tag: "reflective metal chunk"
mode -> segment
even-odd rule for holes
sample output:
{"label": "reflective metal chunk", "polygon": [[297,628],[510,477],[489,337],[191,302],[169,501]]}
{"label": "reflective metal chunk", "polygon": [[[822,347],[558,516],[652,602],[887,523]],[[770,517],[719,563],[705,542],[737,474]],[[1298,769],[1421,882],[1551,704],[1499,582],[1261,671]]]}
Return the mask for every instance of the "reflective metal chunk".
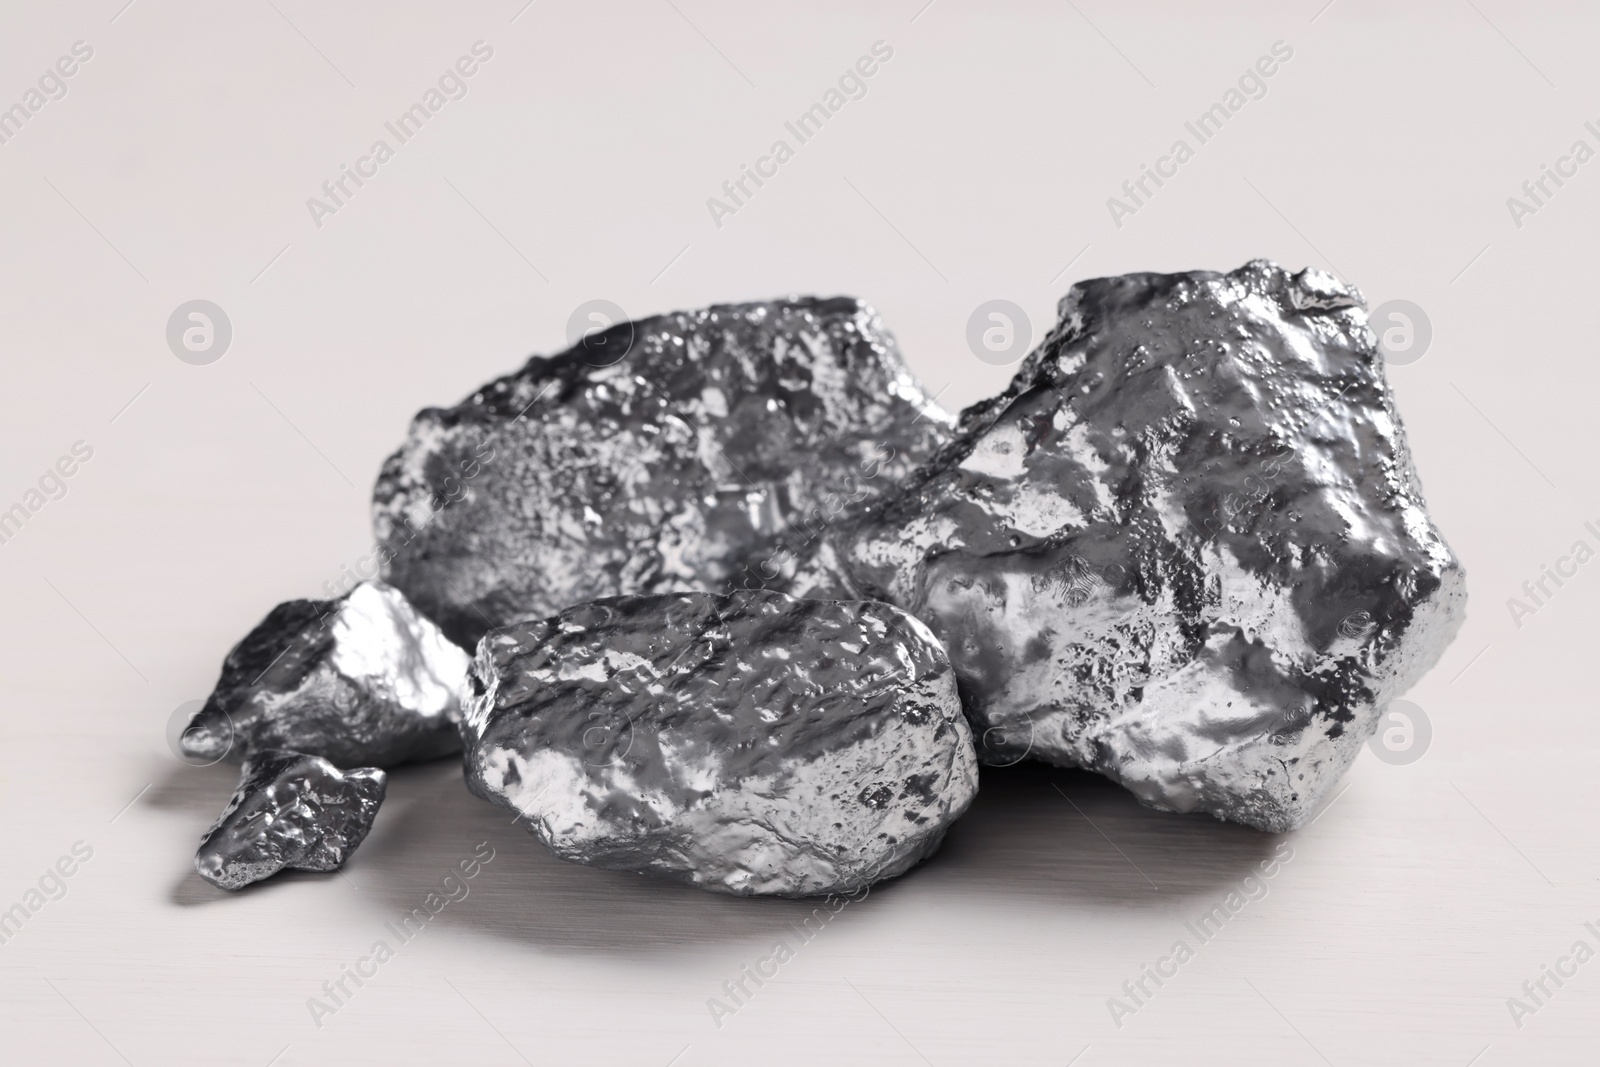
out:
{"label": "reflective metal chunk", "polygon": [[1430,520],[1360,293],[1318,270],[1291,274],[1258,260],[1230,273],[1138,274],[1079,283],[1060,301],[1059,322],[1003,394],[964,411],[956,439],[837,542],[846,566],[863,594],[886,598],[924,619],[949,649],[984,760],[1003,764],[1028,756],[1105,772],[1157,808],[1206,812],[1273,831],[1300,826],[1377,726],[1382,709],[1436,663],[1464,619],[1463,569]]}
{"label": "reflective metal chunk", "polygon": [[903,872],[931,854],[976,793],[977,763],[947,657],[924,625],[886,603],[799,600],[780,593],[741,591],[724,597],[698,593],[616,598],[580,605],[547,620],[519,622],[482,640],[471,671],[473,692],[464,723],[466,779],[473,792],[520,812],[531,832],[563,858],[604,868],[656,872],[708,889],[743,895],[803,896],[856,890]]}
{"label": "reflective metal chunk", "polygon": [[413,421],[408,440],[383,466],[374,493],[374,524],[385,562],[383,575],[463,645],[513,617],[550,615],[577,603],[611,595],[755,588],[840,595],[843,578],[812,556],[822,533],[842,512],[908,472],[948,436],[951,419],[926,396],[872,309],[843,296],[718,306],[619,324],[554,357],[533,357],[520,371],[488,384],[453,409],[424,409]]}
{"label": "reflective metal chunk", "polygon": [[225,890],[236,890],[286,868],[328,872],[341,867],[367,835],[386,792],[386,773],[371,767],[341,771],[325,759],[280,749],[268,749],[255,752],[243,765],[240,784],[226,809],[203,839],[195,859],[196,870],[204,879]]}
{"label": "reflective metal chunk", "polygon": [[242,759],[262,748],[284,748],[327,758],[338,766],[389,766],[448,755],[459,750],[460,702],[469,656],[412,607],[398,591],[379,582],[364,582],[337,600],[297,600],[280,604],[227,655],[217,686],[182,737],[184,753],[198,759]]}

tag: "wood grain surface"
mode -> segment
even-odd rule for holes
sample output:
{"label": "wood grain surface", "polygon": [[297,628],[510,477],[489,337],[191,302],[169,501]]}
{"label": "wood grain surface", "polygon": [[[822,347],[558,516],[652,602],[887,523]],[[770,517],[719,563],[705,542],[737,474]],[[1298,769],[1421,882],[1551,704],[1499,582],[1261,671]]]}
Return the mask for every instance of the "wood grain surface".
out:
{"label": "wood grain surface", "polygon": [[[1600,741],[1594,682],[1600,507],[1594,449],[1596,224],[1600,221],[1600,150],[1595,9],[1491,2],[1071,3],[734,4],[716,0],[379,5],[108,0],[0,10],[0,108],[21,100],[29,116],[0,146],[0,512],[19,504],[26,520],[0,540],[0,1063],[40,1064],[854,1065],[1563,1065],[1595,1062],[1600,1022],[1600,864],[1594,847]],[[453,761],[397,771],[371,837],[338,875],[287,875],[227,896],[192,874],[192,850],[231,792],[236,771],[176,760],[163,732],[210,687],[225,651],[279,600],[320,594],[369,562],[368,487],[418,407],[455,401],[528,355],[562,348],[574,309],[604,298],[635,314],[792,292],[855,293],[877,305],[920,377],[954,409],[1000,390],[1011,373],[968,350],[967,318],[988,299],[1016,301],[1039,339],[1072,280],[1133,270],[1230,269],[1257,255],[1333,270],[1361,286],[1374,306],[1406,299],[1425,311],[1432,340],[1389,371],[1434,516],[1468,567],[1469,621],[1452,649],[1408,698],[1431,728],[1407,762],[1364,753],[1312,825],[1282,837],[1148,810],[1104,779],[1036,764],[985,770],[977,803],[927,865],[830,914],[813,903],[730,899],[554,860],[500,810],[467,794]],[[880,40],[893,48],[865,87],[727,216],[707,207]],[[307,206],[480,40],[494,55],[330,215]],[[1107,207],[1281,40],[1293,55],[1130,214]],[[231,347],[209,366],[176,359],[164,331],[175,308],[200,298],[226,309]],[[58,93],[47,75],[78,40],[93,48]],[[449,874],[480,848],[494,855],[469,881]]]}

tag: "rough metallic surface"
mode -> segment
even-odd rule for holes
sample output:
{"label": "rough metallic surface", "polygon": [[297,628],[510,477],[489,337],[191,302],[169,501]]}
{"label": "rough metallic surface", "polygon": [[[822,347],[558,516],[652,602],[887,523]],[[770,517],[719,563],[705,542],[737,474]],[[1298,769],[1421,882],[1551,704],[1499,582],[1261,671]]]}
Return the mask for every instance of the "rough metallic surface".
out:
{"label": "rough metallic surface", "polygon": [[360,768],[342,772],[326,759],[280,749],[266,749],[255,753],[244,763],[239,787],[224,812],[203,839],[194,862],[201,877],[223,889],[236,890],[286,868],[328,872],[340,868],[366,836],[385,795],[386,773],[378,768]]}
{"label": "rough metallic surface", "polygon": [[744,895],[802,896],[852,890],[901,873],[929,855],[976,794],[977,763],[948,660],[924,625],[885,603],[798,600],[780,593],[742,591],[723,597],[700,593],[607,599],[575,607],[552,619],[515,624],[483,640],[472,668],[473,697],[466,713],[466,780],[475,793],[520,812],[532,832],[561,857],[601,867],[660,873],[709,889]]}
{"label": "rough metallic surface", "polygon": [[843,581],[812,558],[822,532],[843,513],[915,467],[949,436],[950,417],[925,396],[874,312],[853,298],[807,299],[714,307],[620,324],[559,355],[533,358],[518,372],[491,383],[452,409],[425,409],[414,420],[406,444],[385,462],[374,492],[374,518],[386,578],[463,645],[510,618],[551,615],[576,603],[613,595],[764,588],[787,592],[798,569],[807,571],[801,592],[841,594]]}
{"label": "rough metallic surface", "polygon": [[200,759],[243,759],[261,748],[283,748],[324,757],[341,766],[389,766],[448,755],[459,750],[460,699],[470,658],[390,586],[367,581],[337,600],[297,600],[280,604],[228,654],[214,691],[182,737],[185,754]]}
{"label": "rough metallic surface", "polygon": [[1028,756],[1105,772],[1157,808],[1204,812],[1274,831],[1300,826],[1357,753],[1388,702],[1432,667],[1465,615],[1464,573],[1428,515],[1361,296],[1329,275],[1255,261],[1230,274],[1129,275],[1080,283],[1061,301],[1059,322],[1003,394],[963,412],[957,438],[839,542],[860,591],[901,605],[927,622],[950,652],[984,761],[1004,763]]}

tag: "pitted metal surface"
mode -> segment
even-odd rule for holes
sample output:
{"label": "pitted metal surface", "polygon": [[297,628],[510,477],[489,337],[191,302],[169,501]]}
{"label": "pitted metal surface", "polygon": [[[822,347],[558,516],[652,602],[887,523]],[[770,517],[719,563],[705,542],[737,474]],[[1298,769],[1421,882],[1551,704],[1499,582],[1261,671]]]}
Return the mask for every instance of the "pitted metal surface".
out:
{"label": "pitted metal surface", "polygon": [[1430,520],[1360,293],[1318,270],[1294,274],[1259,259],[1231,273],[1137,274],[1080,282],[1060,302],[1058,323],[1004,392],[963,412],[957,436],[897,492],[867,505],[869,513],[835,544],[861,594],[887,599],[925,620],[950,652],[983,760],[1005,764],[1027,756],[1102,771],[1161,809],[1206,812],[1273,831],[1299,826],[1354,758],[1387,704],[1433,666],[1463,621],[1465,596],[1463,569]]}
{"label": "pitted metal surface", "polygon": [[240,784],[226,809],[203,839],[194,864],[203,878],[223,889],[236,890],[287,868],[326,872],[340,868],[368,834],[386,790],[386,773],[377,767],[341,771],[325,759],[280,749],[256,751],[243,765]]}
{"label": "pitted metal surface", "polygon": [[814,595],[848,595],[840,576],[814,554],[827,527],[915,467],[949,436],[951,418],[926,396],[873,310],[843,296],[718,306],[619,324],[554,357],[534,357],[520,371],[488,384],[454,408],[423,410],[413,421],[407,442],[384,465],[374,493],[374,519],[386,578],[465,646],[509,618],[550,615],[583,601],[614,595],[765,588]]}
{"label": "pitted metal surface", "polygon": [[182,748],[190,758],[241,760],[262,748],[280,748],[325,757],[340,766],[389,766],[450,755],[459,749],[460,698],[469,657],[429,620],[418,613],[397,590],[377,582],[363,582],[339,600],[294,600],[278,606],[228,654],[215,689],[183,735]]}
{"label": "pitted metal surface", "polygon": [[948,659],[924,625],[886,603],[800,600],[769,592],[739,592],[723,597],[702,593],[617,598],[581,605],[550,619],[514,624],[482,640],[472,670],[472,696],[464,724],[466,776],[473,791],[521,813],[524,825],[563,858],[602,867],[661,873],[705,888],[739,894],[802,896],[851,890],[902,873],[930,854],[976,793],[977,764]]}

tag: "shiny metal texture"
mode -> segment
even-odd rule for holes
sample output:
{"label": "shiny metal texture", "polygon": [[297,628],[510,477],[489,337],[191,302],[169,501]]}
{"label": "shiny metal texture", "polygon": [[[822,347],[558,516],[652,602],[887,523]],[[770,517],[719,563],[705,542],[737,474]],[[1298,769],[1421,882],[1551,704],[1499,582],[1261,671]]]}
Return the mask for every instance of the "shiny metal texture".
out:
{"label": "shiny metal texture", "polygon": [[904,872],[931,854],[977,792],[977,762],[947,657],[924,625],[887,603],[799,600],[777,592],[741,591],[726,596],[692,593],[600,600],[570,609],[553,618],[516,623],[482,640],[471,671],[473,694],[464,723],[466,780],[473,792],[521,813],[519,821],[562,858],[600,867],[662,874],[708,889],[743,895],[806,896],[851,891]]}
{"label": "shiny metal texture", "polygon": [[1465,573],[1429,517],[1360,292],[1317,270],[1293,274],[1258,259],[1231,273],[1137,274],[1081,282],[1060,301],[1058,322],[1002,394],[963,411],[956,438],[894,494],[880,498],[834,542],[861,594],[889,600],[923,619],[948,648],[983,760],[1001,764],[1029,757],[1101,771],[1156,808],[1202,812],[1276,832],[1302,825],[1374,731],[1383,708],[1435,664],[1464,619]]}
{"label": "shiny metal texture", "polygon": [[192,759],[238,761],[263,748],[282,748],[327,758],[338,766],[390,766],[449,755],[459,750],[460,698],[469,657],[394,589],[378,582],[364,582],[337,600],[297,600],[280,604],[227,655],[217,686],[182,737],[183,752]]}
{"label": "shiny metal texture", "polygon": [[340,868],[368,834],[386,790],[386,772],[371,767],[342,771],[325,759],[280,749],[256,751],[243,765],[240,784],[227,807],[203,839],[195,859],[195,868],[204,879],[225,890],[236,890],[288,868],[324,872]]}
{"label": "shiny metal texture", "polygon": [[490,383],[453,408],[423,410],[412,422],[408,440],[382,467],[374,493],[374,521],[386,578],[464,646],[513,617],[554,614],[574,604],[612,595],[763,588],[799,593],[838,594],[846,590],[836,573],[813,557],[823,531],[854,505],[875,496],[926,458],[948,436],[951,418],[927,397],[872,308],[842,296],[717,306],[618,324],[553,357],[533,357],[520,371]]}

